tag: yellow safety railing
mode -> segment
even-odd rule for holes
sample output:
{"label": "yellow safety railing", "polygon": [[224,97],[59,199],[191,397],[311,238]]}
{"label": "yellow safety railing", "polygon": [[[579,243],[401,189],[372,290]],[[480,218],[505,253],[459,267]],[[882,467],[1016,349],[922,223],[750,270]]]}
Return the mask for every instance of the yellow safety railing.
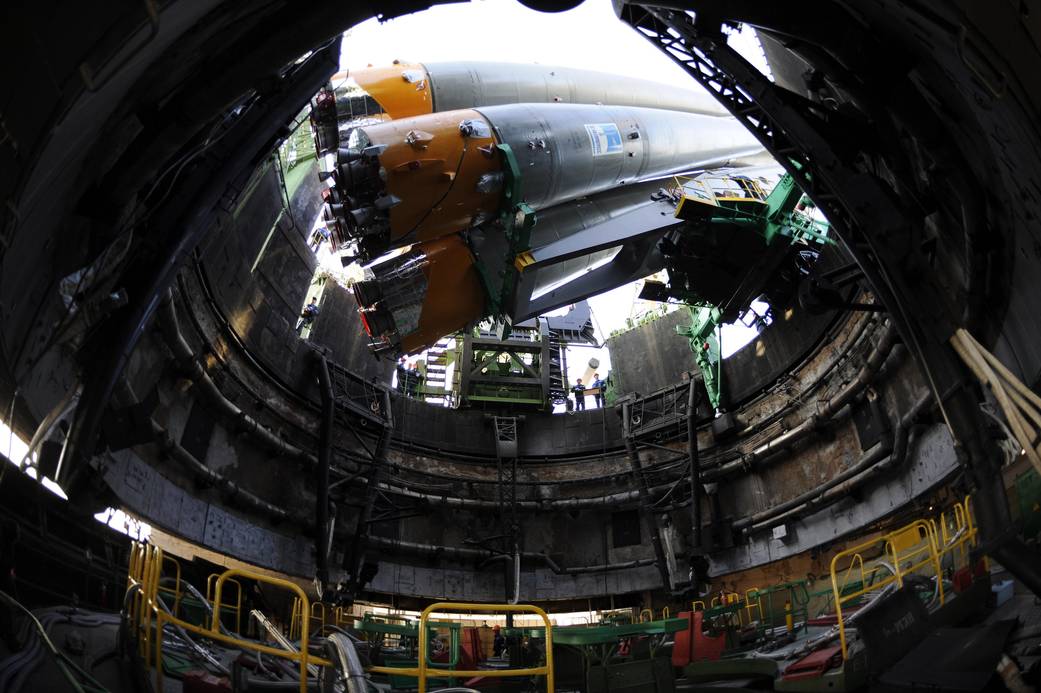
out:
{"label": "yellow safety railing", "polygon": [[[427,676],[472,678],[475,677],[497,677],[546,676],[546,693],[554,693],[553,653],[552,636],[553,625],[545,611],[533,605],[511,604],[486,604],[442,602],[430,605],[421,613],[419,624],[417,668],[402,668],[379,666],[369,666],[366,671],[384,674],[418,678],[418,693],[427,693]],[[446,669],[438,667],[430,667],[427,662],[427,656],[429,645],[429,631],[428,622],[433,612],[462,611],[529,613],[537,614],[542,620],[545,628],[545,665],[538,667],[511,669],[466,670]]]}
{"label": "yellow safety railing", "polygon": [[[332,615],[332,624],[340,628],[346,623],[353,625],[353,615],[339,606],[333,607],[322,602],[315,602],[310,605],[308,613],[311,621],[319,621],[319,633],[323,632],[327,624],[329,615]],[[289,637],[298,639],[303,618],[303,608],[298,597],[293,603],[289,633]]]}
{"label": "yellow safety railing", "polygon": [[218,576],[214,584],[213,615],[209,627],[196,625],[167,614],[160,604],[158,595],[163,559],[163,551],[155,546],[132,542],[128,573],[128,591],[137,588],[128,604],[131,627],[139,635],[139,649],[146,663],[153,662],[156,680],[155,691],[162,693],[164,681],[162,662],[163,628],[167,624],[175,625],[189,632],[204,638],[294,661],[300,664],[300,693],[306,693],[308,684],[308,666],[332,666],[331,662],[309,654],[307,647],[309,634],[307,621],[302,625],[301,651],[284,650],[220,632],[219,621],[224,583],[239,576],[272,585],[293,592],[308,609],[308,598],[299,586],[287,580],[236,569],[226,571]]}
{"label": "yellow safety railing", "polygon": [[698,177],[684,176],[674,176],[674,190],[685,198],[696,199],[712,204],[717,200],[753,200],[762,201],[766,199],[767,195],[758,182],[751,179],[717,175],[713,176],[702,176]]}
{"label": "yellow safety railing", "polygon": [[931,520],[937,542],[937,551],[942,559],[950,553],[956,566],[959,561],[966,566],[970,565],[971,549],[976,546],[978,532],[973,523],[969,495],[963,501],[954,505],[952,509],[953,522],[948,522],[947,513],[941,513],[938,520]]}
{"label": "yellow safety railing", "polygon": [[337,606],[334,611],[334,625],[342,629],[347,624],[353,627],[353,615],[350,611],[346,610],[341,606]]}
{"label": "yellow safety railing", "polygon": [[662,618],[663,620],[667,620],[669,618],[670,614],[670,610],[668,606],[664,606],[662,610]]}
{"label": "yellow safety railing", "polygon": [[[891,584],[903,585],[904,578],[913,573],[925,570],[933,576],[940,604],[944,604],[945,598],[941,561],[941,539],[937,536],[937,523],[920,519],[880,537],[874,538],[838,553],[833,558],[830,565],[832,587],[843,658],[848,658],[848,652],[845,624],[842,613],[843,604],[859,599],[870,592],[880,590]],[[882,549],[880,559],[888,559],[891,572],[887,576],[876,578],[877,573],[886,566],[881,562],[865,570],[863,554],[870,549],[877,550],[880,544]],[[860,584],[857,590],[847,590],[854,567],[859,568]],[[952,551],[956,542],[942,551]],[[841,586],[838,574],[844,570]]]}
{"label": "yellow safety railing", "polygon": [[702,611],[706,610],[706,605],[704,601],[700,600],[692,601],[692,610],[695,611],[701,610]]}
{"label": "yellow safety railing", "polygon": [[745,591],[745,607],[749,624],[754,620],[753,611],[758,610],[760,623],[764,620],[761,602],[759,595],[759,587],[753,587]]}
{"label": "yellow safety railing", "polygon": [[645,608],[641,610],[639,617],[639,622],[650,622],[654,620],[654,615],[651,609]]}
{"label": "yellow safety railing", "polygon": [[175,569],[175,588],[164,587],[160,586],[157,591],[173,595],[173,604],[172,611],[175,615],[179,614],[180,603],[183,593],[181,587],[181,567],[179,562],[171,556],[163,555],[162,561],[173,565]]}
{"label": "yellow safety railing", "polygon": [[295,639],[299,638],[301,623],[303,619],[303,606],[298,596],[293,602],[289,631],[289,636],[291,639]]}
{"label": "yellow safety railing", "polygon": [[[320,602],[313,602],[310,607],[310,617],[312,621],[319,620],[319,634],[324,631],[326,624],[326,607],[324,603]],[[319,615],[315,616],[316,607],[318,607]]]}
{"label": "yellow safety railing", "polygon": [[[229,611],[233,610],[235,613],[235,622],[236,626],[234,632],[241,633],[242,591],[242,584],[237,580],[229,578],[228,582],[233,584],[237,587],[236,596],[236,603],[234,607],[230,606],[226,607]],[[220,577],[216,572],[207,576],[206,597],[212,604],[214,601],[213,587],[214,581]]]}

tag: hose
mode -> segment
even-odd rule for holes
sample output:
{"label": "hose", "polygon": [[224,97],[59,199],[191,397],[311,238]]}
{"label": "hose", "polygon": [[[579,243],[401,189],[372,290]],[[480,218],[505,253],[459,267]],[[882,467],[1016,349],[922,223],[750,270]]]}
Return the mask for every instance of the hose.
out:
{"label": "hose", "polygon": [[[329,658],[337,663],[336,672],[342,677],[348,693],[366,693],[369,682],[363,666],[358,655],[352,639],[340,633],[333,633],[327,637],[326,650],[332,650],[333,656]],[[323,691],[327,687],[330,681],[323,676]]]}
{"label": "hose", "polygon": [[[19,602],[5,592],[0,591],[0,599],[14,606],[25,614],[35,627],[39,637],[35,642],[42,642],[53,657],[62,674],[69,683],[72,689],[80,693],[87,693],[73,674],[69,664],[75,667],[74,663],[70,662],[63,652],[57,649],[49,637],[44,627],[36,616]],[[20,672],[19,679],[10,690],[17,691],[21,686],[29,670]],[[91,682],[98,689],[104,691],[107,690],[91,677],[87,675]],[[80,674],[86,674],[81,669]]]}

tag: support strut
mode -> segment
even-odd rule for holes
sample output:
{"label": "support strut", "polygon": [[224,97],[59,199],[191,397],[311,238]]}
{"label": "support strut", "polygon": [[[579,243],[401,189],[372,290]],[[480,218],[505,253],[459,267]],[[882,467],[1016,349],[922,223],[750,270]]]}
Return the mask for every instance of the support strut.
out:
{"label": "support strut", "polygon": [[[931,265],[922,253],[924,232],[922,214],[905,206],[890,184],[857,164],[863,154],[861,142],[871,141],[869,119],[860,124],[865,132],[854,141],[841,135],[852,130],[850,120],[820,103],[804,99],[771,82],[728,44],[722,30],[723,17],[718,12],[692,13],[649,4],[626,4],[619,7],[619,16],[686,70],[755,135],[827,217],[881,300],[929,386],[955,442],[957,452],[978,491],[974,500],[983,547],[1035,593],[1041,595],[1041,555],[1025,546],[1012,527],[1000,473],[1000,451],[988,435],[979,412],[979,393],[947,342],[959,325],[937,283],[922,280]],[[910,74],[890,74],[884,94],[917,94]],[[719,9],[716,3],[692,1],[689,6]]]}
{"label": "support strut", "polygon": [[661,579],[663,588],[667,594],[672,592],[672,582],[670,578],[667,561],[660,533],[660,529],[651,509],[651,495],[648,482],[643,470],[636,447],[631,426],[631,407],[629,401],[624,401],[622,411],[624,441],[634,480],[639,491],[640,503],[640,513],[651,540],[655,555],[656,563]]}
{"label": "support strut", "polygon": [[331,528],[329,521],[329,484],[335,409],[335,401],[327,360],[324,354],[316,353],[316,363],[322,403],[322,413],[315,479],[316,487],[315,515],[316,531],[315,541],[316,561],[316,581],[320,590],[324,593],[329,581],[328,557],[330,549]]}

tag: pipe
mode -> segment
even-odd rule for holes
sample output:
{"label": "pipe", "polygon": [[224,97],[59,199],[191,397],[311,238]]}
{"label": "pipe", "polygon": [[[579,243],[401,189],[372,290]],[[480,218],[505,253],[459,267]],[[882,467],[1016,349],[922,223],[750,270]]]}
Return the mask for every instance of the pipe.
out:
{"label": "pipe", "polygon": [[634,479],[637,483],[640,501],[640,513],[650,536],[656,559],[656,564],[661,578],[663,589],[667,592],[672,592],[672,586],[658,524],[653,514],[650,510],[651,500],[651,495],[633,439],[631,428],[631,420],[630,403],[627,399],[623,404],[622,412],[625,444]]}
{"label": "pipe", "polygon": [[367,693],[367,683],[368,679],[353,642],[349,637],[341,633],[332,633],[327,638],[339,661],[348,693]]}
{"label": "pipe", "polygon": [[164,339],[178,365],[192,381],[211,407],[219,414],[235,422],[238,427],[276,452],[311,465],[318,465],[318,459],[310,453],[287,442],[258,422],[225,397],[219,388],[201,365],[181,332],[174,304],[172,291],[169,291],[160,307],[159,322]]}
{"label": "pipe", "polygon": [[[359,513],[350,551],[346,553],[344,567],[348,572],[348,576],[351,582],[351,591],[355,596],[362,588],[361,573],[366,545],[371,529],[369,525],[377,496],[382,484],[382,479],[387,462],[385,458],[387,447],[393,431],[393,423],[389,422],[382,429],[372,456],[372,469],[367,481],[364,503]],[[390,412],[391,405],[389,391],[384,390],[383,411]]]}
{"label": "pipe", "polygon": [[643,567],[655,564],[657,559],[651,558],[636,559],[629,561],[600,565],[594,565],[570,567],[561,567],[547,554],[539,554],[550,569],[556,574],[569,575],[585,574]]}
{"label": "pipe", "polygon": [[835,396],[816,412],[812,414],[790,430],[753,450],[743,455],[741,459],[723,464],[705,473],[706,479],[715,480],[759,463],[805,438],[832,418],[870,383],[888,356],[896,342],[897,332],[891,323],[878,341],[855,378]]}
{"label": "pipe", "polygon": [[701,507],[701,475],[699,453],[699,446],[696,428],[696,409],[698,400],[697,381],[692,377],[689,382],[687,428],[690,471],[691,517],[693,552],[700,553],[703,548],[703,533]]}
{"label": "pipe", "polygon": [[[494,553],[488,550],[465,547],[452,547],[421,543],[376,536],[370,536],[369,543],[387,551],[466,560],[479,560],[489,562],[510,558],[504,554]],[[554,574],[571,575],[604,572],[642,567],[654,564],[656,559],[646,558],[616,563],[570,567],[562,567],[546,553],[520,552],[521,559],[543,562]]]}
{"label": "pipe", "polygon": [[315,510],[316,537],[315,541],[316,557],[316,575],[320,588],[324,590],[329,581],[328,556],[330,548],[329,498],[330,474],[335,407],[335,402],[327,360],[324,354],[315,351],[315,358],[322,402],[322,413],[318,454],[318,461],[315,472],[316,493]]}
{"label": "pipe", "polygon": [[157,444],[161,450],[188,470],[197,480],[206,485],[219,487],[230,499],[237,500],[266,516],[280,521],[295,520],[307,526],[302,519],[292,517],[289,512],[258,497],[208,467],[175,441],[167,430],[153,420],[151,424],[151,430]]}
{"label": "pipe", "polygon": [[512,562],[513,566],[513,592],[512,596],[508,601],[509,604],[514,605],[519,602],[521,565],[521,554],[518,548],[515,545]]}
{"label": "pipe", "polygon": [[933,400],[932,395],[927,393],[918,399],[901,418],[891,438],[882,440],[868,452],[856,463],[819,486],[794,498],[763,511],[736,521],[733,526],[748,533],[776,526],[807,512],[813,511],[845,497],[856,488],[902,463],[905,457],[908,443],[910,428],[914,421]]}

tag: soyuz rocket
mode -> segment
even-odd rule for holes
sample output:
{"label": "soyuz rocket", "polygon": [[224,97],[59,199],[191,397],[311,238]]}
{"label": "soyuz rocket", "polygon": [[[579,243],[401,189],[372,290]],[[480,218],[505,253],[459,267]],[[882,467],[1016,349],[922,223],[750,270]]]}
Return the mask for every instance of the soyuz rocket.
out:
{"label": "soyuz rocket", "polygon": [[[762,147],[744,127],[724,113],[708,95],[641,80],[566,68],[495,63],[401,64],[355,71],[348,76],[356,88],[322,90],[312,108],[312,123],[326,170],[324,217],[340,246],[349,246],[366,266],[366,278],[353,286],[363,324],[375,353],[414,353],[484,317],[522,320],[535,309],[556,307],[531,298],[553,289],[567,302],[577,300],[575,292],[559,289],[574,277],[587,297],[626,282],[644,263],[592,282],[586,271],[627,249],[627,244],[673,221],[656,198],[665,177],[765,161]],[[552,261],[536,249],[553,247]]]}

